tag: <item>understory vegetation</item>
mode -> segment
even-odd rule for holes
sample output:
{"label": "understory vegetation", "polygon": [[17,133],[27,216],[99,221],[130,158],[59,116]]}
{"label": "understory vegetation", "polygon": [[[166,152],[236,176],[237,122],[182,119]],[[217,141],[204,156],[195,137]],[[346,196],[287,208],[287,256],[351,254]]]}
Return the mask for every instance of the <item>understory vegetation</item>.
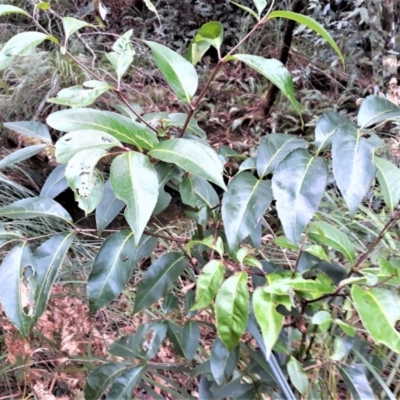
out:
{"label": "understory vegetation", "polygon": [[400,90],[397,83],[399,31],[400,6],[391,1],[217,1],[98,1],[48,0],[0,1],[0,262],[0,399],[377,399],[400,398],[400,180],[399,157]]}

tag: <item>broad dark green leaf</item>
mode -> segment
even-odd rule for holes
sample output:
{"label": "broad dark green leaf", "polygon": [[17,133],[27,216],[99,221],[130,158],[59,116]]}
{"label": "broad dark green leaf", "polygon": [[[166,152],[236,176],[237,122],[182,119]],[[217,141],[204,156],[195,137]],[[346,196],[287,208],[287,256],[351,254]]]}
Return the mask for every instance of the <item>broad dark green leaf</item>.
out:
{"label": "broad dark green leaf", "polygon": [[159,185],[157,173],[149,161],[148,157],[140,153],[131,151],[133,152],[127,152],[115,158],[111,165],[110,174],[111,185],[116,197],[125,202],[127,206],[125,213],[125,217],[128,223],[135,235],[135,242],[138,243],[147,223],[149,220],[156,205],[159,191]]}
{"label": "broad dark green leaf", "polygon": [[6,206],[0,208],[0,216],[4,216],[8,218],[23,219],[28,219],[40,217],[52,217],[59,218],[68,223],[72,223],[72,218],[64,208],[57,202],[51,199],[43,197],[37,197],[33,198],[28,198],[16,201]]}
{"label": "broad dark green leaf", "polygon": [[264,288],[257,288],[253,294],[252,301],[254,313],[257,321],[260,326],[264,343],[265,344],[267,360],[268,360],[277,341],[284,322],[284,316],[278,312],[276,310],[277,303],[273,301],[273,295],[264,291]]}
{"label": "broad dark green leaf", "polygon": [[27,242],[19,244],[10,250],[2,262],[0,269],[0,302],[5,313],[9,321],[20,331],[23,336],[28,336],[33,322],[34,300],[36,279],[34,262]]}
{"label": "broad dark green leaf", "polygon": [[273,173],[281,161],[294,150],[301,148],[307,149],[308,143],[303,139],[287,134],[280,134],[276,133],[274,134],[270,134],[262,138],[258,149],[257,162],[257,173],[260,179],[269,174]]}
{"label": "broad dark green leaf", "polygon": [[173,163],[177,165],[185,171],[206,179],[216,184],[225,190],[226,188],[222,175],[223,167],[216,152],[211,148],[197,141],[181,138],[179,139],[170,139],[160,143],[153,148],[149,153],[150,156],[168,163]]}
{"label": "broad dark green leaf", "polygon": [[117,377],[113,382],[107,394],[106,400],[132,400],[133,391],[140,381],[143,375],[147,371],[147,366],[138,366],[127,370]]}
{"label": "broad dark green leaf", "polygon": [[34,156],[44,150],[47,144],[37,144],[39,145],[34,145],[19,149],[11,153],[2,159],[0,161],[0,169],[21,162]]}
{"label": "broad dark green leaf", "polygon": [[46,125],[40,122],[34,121],[17,121],[15,122],[7,122],[2,125],[6,128],[12,130],[20,134],[52,144],[52,140],[48,129]]}
{"label": "broad dark green leaf", "polygon": [[13,36],[2,48],[0,52],[0,70],[2,70],[9,66],[12,62],[15,56],[25,56],[29,55],[33,53],[37,45],[41,44],[45,40],[49,40],[57,42],[57,39],[51,36],[49,36],[41,32],[29,31],[31,32],[25,32],[19,33]]}
{"label": "broad dark green leaf", "polygon": [[0,16],[11,14],[21,14],[26,16],[30,16],[29,15],[27,12],[20,8],[12,5],[0,5]]}
{"label": "broad dark green leaf", "polygon": [[289,11],[274,11],[267,15],[267,20],[274,18],[284,18],[292,20],[304,25],[319,34],[322,38],[328,42],[338,55],[344,66],[345,65],[345,61],[343,56],[335,42],[330,35],[321,24],[312,18],[304,15]]}
{"label": "broad dark green leaf", "polygon": [[290,379],[295,388],[304,396],[307,394],[308,388],[308,380],[307,376],[304,372],[302,366],[299,361],[294,358],[295,357],[291,357],[287,365],[287,368]]}
{"label": "broad dark green leaf", "polygon": [[109,364],[104,364],[96,368],[89,373],[87,377],[86,384],[84,389],[84,393],[85,399],[101,399],[102,395],[116,377],[122,373],[126,368],[127,370],[127,365],[123,363],[107,363]]}
{"label": "broad dark green leaf", "polygon": [[79,206],[85,213],[86,216],[95,209],[101,200],[104,180],[102,173],[97,169],[95,167],[100,159],[106,155],[106,151],[101,149],[89,149],[80,151],[69,160],[66,168],[65,177],[70,187],[73,191]]}
{"label": "broad dark green leaf", "polygon": [[359,364],[354,365],[350,366],[343,365],[342,367],[339,367],[340,374],[350,391],[354,400],[367,400],[376,398],[369,384],[364,367]]}
{"label": "broad dark green leaf", "polygon": [[220,339],[216,338],[213,344],[211,349],[210,362],[211,372],[214,378],[218,385],[221,385],[227,382],[231,377],[233,373],[237,366],[239,359],[239,347],[237,346],[231,351],[229,351]]}
{"label": "broad dark green leaf", "polygon": [[332,140],[337,128],[342,125],[351,125],[350,121],[336,113],[331,111],[325,111],[322,115],[317,124],[315,130],[315,148],[317,149],[317,153],[331,146]]}
{"label": "broad dark green leaf", "polygon": [[75,86],[63,89],[57,93],[57,97],[47,99],[47,102],[55,104],[64,105],[73,108],[86,107],[94,103],[98,97],[107,92],[113,89],[113,87],[107,83],[101,82],[101,83],[91,88],[85,88],[85,82],[82,87],[82,85],[75,85]]}
{"label": "broad dark green leaf", "polygon": [[64,30],[65,36],[65,44],[66,44],[70,36],[72,36],[75,32],[84,27],[88,26],[92,26],[92,25],[82,20],[71,17],[64,17],[63,19],[62,17],[62,22]]}
{"label": "broad dark green leaf", "polygon": [[168,321],[168,327],[167,334],[168,338],[174,346],[175,351],[180,355],[180,356],[185,357],[183,330],[181,327],[174,323],[170,321]]}
{"label": "broad dark green leaf", "polygon": [[162,297],[168,289],[182,273],[188,264],[188,259],[180,253],[176,252],[171,252],[164,255],[154,262],[146,272],[138,287],[133,312],[134,314],[144,309],[149,307],[156,301]]}
{"label": "broad dark green leaf", "polygon": [[381,343],[398,353],[400,352],[400,334],[396,329],[395,325],[400,318],[400,298],[398,294],[389,290],[381,288],[373,288],[365,290],[358,286],[353,285],[351,289],[351,296],[363,324],[372,338],[377,344]]}
{"label": "broad dark green leaf", "polygon": [[371,95],[364,99],[361,105],[358,115],[357,121],[359,126],[363,128],[366,128],[371,126],[385,121],[394,120],[400,120],[400,108],[389,100],[383,97],[375,95]]}
{"label": "broad dark green leaf", "polygon": [[310,224],[310,228],[307,232],[308,237],[313,240],[323,245],[328,246],[343,254],[346,259],[352,263],[354,263],[356,254],[355,255],[355,250],[353,245],[347,236],[341,231],[325,222],[315,221]]}
{"label": "broad dark green leaf", "polygon": [[54,236],[47,240],[34,252],[33,259],[35,264],[36,276],[35,308],[34,317],[36,320],[43,314],[50,296],[51,290],[58,273],[63,264],[66,255],[71,245],[75,235],[70,232],[66,232]]}
{"label": "broad dark green leaf", "polygon": [[219,54],[220,49],[223,39],[224,30],[222,25],[220,22],[213,21],[203,24],[197,33],[193,41],[198,44],[204,41],[212,46],[217,49]]}
{"label": "broad dark green leaf", "polygon": [[70,132],[80,130],[94,130],[107,133],[124,143],[132,144],[140,148],[150,150],[154,145],[158,143],[158,139],[152,130],[146,126],[121,115],[108,111],[85,108],[75,108],[52,113],[47,119],[47,123],[53,128],[65,132]]}
{"label": "broad dark green leaf", "polygon": [[137,248],[135,263],[133,264],[136,264],[143,258],[149,257],[152,254],[155,247],[157,243],[157,238],[152,236],[142,235],[141,239]]}
{"label": "broad dark green leaf", "polygon": [[66,164],[60,164],[53,170],[47,178],[41,190],[40,195],[42,197],[47,197],[53,199],[57,196],[67,188],[68,188],[68,183],[65,178],[65,174]]}
{"label": "broad dark green leaf", "polygon": [[375,156],[373,160],[374,163],[377,168],[377,178],[379,182],[386,205],[390,211],[394,211],[399,203],[400,199],[400,169],[395,165],[389,161]]}
{"label": "broad dark green leaf", "polygon": [[266,59],[259,56],[243,54],[236,54],[227,58],[229,60],[238,60],[243,62],[264,76],[280,89],[280,90],[289,100],[298,114],[301,116],[301,107],[299,103],[295,98],[293,80],[287,68],[279,60],[273,59]]}
{"label": "broad dark green leaf", "polygon": [[191,361],[196,355],[199,344],[200,334],[200,330],[198,322],[194,321],[187,321],[184,326],[182,331],[183,341],[183,347],[185,356],[187,360]]}
{"label": "broad dark green leaf", "polygon": [[327,166],[323,158],[317,157],[312,157],[308,151],[304,149],[298,149],[294,151],[281,162],[274,173],[272,181],[272,188],[274,196],[277,202],[277,210],[286,236],[292,243],[297,244],[303,231],[317,210],[323,194],[326,185],[328,174]]}
{"label": "broad dark green leaf", "polygon": [[136,247],[133,233],[128,230],[122,230],[113,234],[106,239],[96,257],[87,285],[87,293],[91,313],[96,311],[116,298],[122,291],[128,280],[131,273],[132,267],[136,259]]}
{"label": "broad dark green leaf", "polygon": [[215,308],[217,323],[217,328],[218,336],[225,345],[231,352],[238,344],[242,335],[245,331],[248,317],[248,309],[249,293],[247,285],[247,274],[244,272],[229,277],[221,286],[217,294],[215,304]]}
{"label": "broad dark green leaf", "polygon": [[117,198],[114,193],[112,189],[110,179],[105,184],[103,188],[103,192],[102,197],[96,209],[96,224],[99,236],[101,236],[104,230],[114,219],[122,210],[125,206],[125,203]]}
{"label": "broad dark green leaf", "polygon": [[207,307],[211,303],[219,288],[223,280],[224,274],[224,266],[220,260],[212,260],[203,267],[202,274],[198,278],[196,285],[196,299],[194,304],[191,309],[196,310]]}
{"label": "broad dark green leaf", "polygon": [[177,297],[171,293],[167,293],[164,298],[163,300],[162,307],[163,311],[165,314],[169,314],[171,313],[179,307],[179,301],[178,297]]}
{"label": "broad dark green leaf", "polygon": [[368,139],[364,138],[361,131],[349,125],[343,125],[338,127],[333,138],[332,145],[333,172],[337,184],[341,193],[344,198],[349,209],[350,216],[354,216],[360,203],[369,189],[372,181],[374,178],[377,170],[373,163],[373,153],[377,146],[376,140],[372,137]]}
{"label": "broad dark green leaf", "polygon": [[178,97],[182,101],[189,104],[197,89],[198,83],[197,73],[191,63],[183,57],[177,53],[165,46],[151,41],[144,41],[151,49],[155,58],[156,63],[167,82]]}
{"label": "broad dark green leaf", "polygon": [[229,183],[227,192],[224,195],[222,201],[222,217],[224,224],[228,243],[231,251],[235,249],[241,241],[251,234],[268,208],[272,200],[271,182],[256,179],[251,173],[246,171],[238,174]]}

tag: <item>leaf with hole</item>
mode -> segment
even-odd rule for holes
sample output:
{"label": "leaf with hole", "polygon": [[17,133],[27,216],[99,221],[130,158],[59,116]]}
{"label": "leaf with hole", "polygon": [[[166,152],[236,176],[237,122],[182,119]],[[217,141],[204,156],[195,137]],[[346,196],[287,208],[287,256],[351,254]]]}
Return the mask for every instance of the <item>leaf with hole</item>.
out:
{"label": "leaf with hole", "polygon": [[196,71],[190,62],[180,55],[167,47],[158,43],[150,41],[144,41],[144,43],[148,45],[152,51],[157,65],[165,79],[180,100],[185,103],[189,104],[197,89],[198,83],[198,79]]}
{"label": "leaf with hole", "polygon": [[248,309],[249,293],[247,285],[247,275],[244,271],[240,273],[232,276],[223,282],[217,293],[215,304],[215,309],[217,324],[217,331],[219,337],[230,352],[237,346],[246,327],[248,316]]}
{"label": "leaf with hole", "polygon": [[396,324],[400,317],[400,298],[398,294],[389,290],[381,288],[372,288],[367,291],[356,285],[353,285],[351,289],[351,296],[363,324],[374,341],[378,344],[384,344],[395,352],[400,353],[400,334],[396,329]]}
{"label": "leaf with hole", "polygon": [[224,223],[226,236],[231,251],[235,250],[241,241],[252,233],[267,210],[272,200],[271,182],[256,179],[251,173],[246,171],[238,174],[229,183],[227,192],[224,195],[222,201],[222,219]]}
{"label": "leaf with hole", "polygon": [[175,252],[165,254],[155,261],[146,272],[143,277],[138,286],[136,296],[133,313],[136,313],[144,309],[149,307],[163,296],[168,289],[178,278],[183,272],[188,265],[188,261],[186,257],[180,253]]}
{"label": "leaf with hole", "polygon": [[50,296],[52,287],[59,272],[63,264],[65,258],[75,236],[74,233],[66,232],[54,236],[47,240],[37,249],[33,255],[33,257],[36,273],[36,288],[34,300],[35,304],[34,317],[36,321],[43,314]]}
{"label": "leaf with hole", "polygon": [[121,293],[129,279],[136,259],[136,247],[133,233],[128,230],[122,230],[113,234],[106,239],[102,245],[95,259],[87,284],[87,294],[89,302],[90,312],[93,313],[116,298]]}
{"label": "leaf with hole", "polygon": [[110,177],[111,185],[116,197],[126,203],[125,217],[135,236],[135,243],[139,243],[140,238],[149,220],[156,205],[159,191],[158,184],[158,177],[156,171],[149,161],[148,157],[140,153],[131,151],[120,155],[115,158],[111,164]]}
{"label": "leaf with hole", "polygon": [[14,131],[20,134],[51,144],[52,140],[48,129],[46,125],[40,122],[34,121],[18,121],[14,122],[6,122],[2,125],[6,128]]}
{"label": "leaf with hole", "polygon": [[40,217],[52,217],[59,218],[68,223],[72,223],[72,218],[64,208],[60,204],[53,200],[45,197],[35,197],[33,198],[28,198],[16,201],[6,206],[0,208],[0,216],[4,216],[13,219],[30,219]]}
{"label": "leaf with hole", "polygon": [[275,172],[272,179],[272,190],[277,203],[278,216],[281,221],[286,236],[292,243],[297,245],[303,231],[314,215],[317,210],[327,183],[328,169],[324,159],[320,157],[312,157],[308,151],[304,149],[298,149],[293,152],[280,163]]}
{"label": "leaf with hole", "polygon": [[235,55],[227,57],[227,60],[238,60],[243,62],[258,72],[270,81],[287,97],[298,114],[301,118],[302,113],[300,104],[295,97],[293,81],[291,76],[285,65],[278,60],[274,59],[266,59],[259,56],[243,54],[235,54]]}
{"label": "leaf with hole", "polygon": [[150,156],[165,162],[176,164],[185,171],[201,177],[214,183],[225,190],[226,188],[222,175],[223,167],[216,152],[208,146],[194,140],[179,138],[181,139],[170,139],[162,142],[155,146],[149,153]]}
{"label": "leaf with hole", "polygon": [[252,300],[254,313],[257,321],[260,326],[263,340],[266,350],[266,355],[267,359],[271,356],[272,350],[278,339],[280,333],[283,326],[284,318],[276,309],[277,304],[274,300],[273,295],[264,291],[264,288],[259,287],[254,291]]}
{"label": "leaf with hole", "polygon": [[337,184],[341,193],[344,198],[349,209],[350,216],[354,216],[358,207],[369,189],[377,170],[373,162],[374,151],[378,146],[374,137],[368,138],[362,137],[363,132],[350,125],[340,125],[337,129],[333,138],[332,145],[333,172]]}
{"label": "leaf with hole", "polygon": [[273,173],[278,166],[280,162],[284,160],[291,152],[297,149],[302,148],[306,149],[308,147],[308,143],[303,139],[291,135],[275,133],[262,137],[258,148],[257,163],[257,173],[260,179],[269,174]]}
{"label": "leaf with hole", "polygon": [[50,114],[47,120],[48,125],[55,129],[65,132],[71,132],[81,130],[92,130],[104,132],[109,134],[121,142],[135,145],[139,148],[143,148],[149,150],[159,141],[154,132],[146,126],[121,115],[108,111],[85,108],[74,108],[72,109],[58,111]]}

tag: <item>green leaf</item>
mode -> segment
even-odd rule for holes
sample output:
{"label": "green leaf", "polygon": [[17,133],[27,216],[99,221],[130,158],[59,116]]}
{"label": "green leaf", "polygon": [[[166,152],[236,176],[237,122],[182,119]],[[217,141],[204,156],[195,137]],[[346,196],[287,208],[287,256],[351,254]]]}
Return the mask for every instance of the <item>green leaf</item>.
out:
{"label": "green leaf", "polygon": [[113,382],[107,394],[107,400],[131,400],[133,391],[138,385],[143,375],[147,371],[147,366],[139,366],[129,369],[128,369],[116,378]]}
{"label": "green leaf", "polygon": [[374,138],[367,139],[362,137],[363,132],[350,125],[340,125],[337,129],[333,138],[332,145],[333,172],[337,184],[341,193],[344,198],[349,209],[350,216],[354,216],[360,203],[363,199],[370,187],[371,183],[375,176],[377,170],[372,161],[377,144]]}
{"label": "green leaf", "polygon": [[121,115],[111,112],[92,109],[79,108],[53,112],[47,119],[47,123],[53,128],[65,132],[70,132],[80,130],[93,130],[105,132],[124,143],[132,144],[140,148],[150,150],[158,141],[153,131],[146,126]]}
{"label": "green leaf", "polygon": [[356,331],[354,327],[353,326],[338,319],[334,319],[336,320],[334,321],[342,330],[345,334],[351,337],[354,337],[356,333]]}
{"label": "green leaf", "polygon": [[0,269],[0,302],[5,313],[9,321],[26,337],[29,333],[32,326],[33,319],[32,319],[34,303],[34,294],[36,276],[35,275],[35,265],[27,242],[19,244],[10,250],[3,260]]}
{"label": "green leaf", "polygon": [[61,164],[56,167],[50,174],[47,178],[42,188],[40,193],[40,197],[47,197],[53,199],[62,192],[68,187],[68,183],[65,178],[65,174],[66,164]]}
{"label": "green leaf", "polygon": [[325,29],[322,25],[312,18],[307,16],[296,13],[289,11],[275,11],[267,15],[267,20],[274,18],[284,18],[292,20],[297,22],[305,26],[319,34],[322,38],[328,42],[338,55],[344,66],[345,62],[344,58],[341,52],[335,42],[330,35]]}
{"label": "green leaf", "polygon": [[363,366],[359,364],[356,365],[348,366],[343,365],[342,367],[339,367],[340,374],[350,391],[354,400],[362,400],[373,399],[376,397],[373,392],[370,386],[364,370]]}
{"label": "green leaf", "polygon": [[23,161],[30,158],[39,153],[46,148],[46,144],[37,144],[39,145],[34,145],[23,148],[20,149],[13,152],[7,156],[0,160],[0,169]]}
{"label": "green leaf", "polygon": [[16,201],[6,206],[0,208],[0,216],[4,216],[13,219],[28,219],[40,217],[54,217],[59,218],[68,223],[72,223],[72,218],[64,208],[58,203],[52,199],[41,197],[36,197],[34,198],[28,198]]}
{"label": "green leaf", "polygon": [[181,139],[170,139],[157,144],[149,153],[150,156],[168,163],[173,163],[179,166],[185,171],[201,177],[214,183],[225,190],[226,188],[222,175],[223,167],[216,152],[211,148],[199,142],[193,140],[180,138]]}
{"label": "green leaf", "polygon": [[196,285],[196,298],[195,303],[190,310],[196,310],[207,307],[211,303],[219,288],[223,280],[224,274],[224,266],[220,260],[212,260],[203,267],[202,274],[198,278]]}
{"label": "green leaf", "polygon": [[249,172],[244,171],[238,174],[229,183],[227,192],[224,195],[222,201],[222,217],[224,224],[228,243],[231,251],[235,249],[242,240],[251,234],[268,208],[272,200],[271,181],[258,180]]}
{"label": "green leaf", "polygon": [[259,18],[257,14],[252,10],[249,8],[243,5],[238,3],[231,0],[228,0],[233,4],[234,4],[241,9],[245,11],[251,15],[257,20],[259,20]]}
{"label": "green leaf", "polygon": [[103,194],[99,204],[96,209],[96,224],[99,236],[101,236],[104,230],[114,219],[122,210],[125,206],[125,203],[117,198],[114,193],[112,189],[110,179],[105,184],[103,188]]}
{"label": "green leaf", "polygon": [[142,154],[135,152],[127,152],[115,158],[111,165],[110,176],[111,185],[116,197],[128,204],[125,213],[125,217],[128,223],[135,235],[135,242],[138,243],[145,227],[151,216],[157,202],[158,192],[158,177],[154,168],[150,163],[148,157]]}
{"label": "green leaf", "polygon": [[253,2],[257,9],[258,15],[258,17],[260,17],[262,12],[265,8],[267,4],[266,0],[253,0]]}
{"label": "green leaf", "polygon": [[4,69],[12,63],[13,57],[18,56],[25,56],[29,55],[33,53],[37,45],[41,44],[45,40],[51,40],[53,41],[57,39],[40,32],[30,32],[23,32],[16,35],[11,38],[2,48],[0,52],[0,70]]}
{"label": "green leaf", "polygon": [[394,211],[399,203],[400,199],[400,169],[395,165],[387,160],[375,156],[373,160],[374,164],[377,168],[377,178],[379,182],[385,202],[390,211]]}
{"label": "green leaf", "polygon": [[304,149],[298,149],[294,151],[279,164],[273,176],[272,183],[272,190],[277,203],[277,209],[279,218],[283,226],[286,237],[294,244],[298,244],[301,234],[317,210],[327,183],[328,169],[324,159],[320,157],[312,157],[308,151]]}
{"label": "green leaf", "polygon": [[53,143],[48,129],[46,125],[40,122],[26,121],[17,121],[15,122],[4,122],[3,126],[20,134],[40,140],[47,143]]}
{"label": "green leaf", "polygon": [[284,316],[276,311],[276,304],[273,299],[273,295],[264,291],[264,288],[258,288],[254,291],[252,300],[254,312],[257,321],[260,326],[263,339],[266,349],[266,356],[268,360],[277,341],[284,322]]}
{"label": "green leaf", "polygon": [[194,40],[196,44],[204,41],[212,46],[217,49],[218,53],[220,52],[220,49],[223,39],[224,30],[222,25],[220,22],[212,21],[207,23],[203,24],[197,33]]}
{"label": "green leaf", "polygon": [[382,343],[394,351],[400,353],[400,334],[395,327],[396,323],[400,318],[400,298],[398,294],[386,289],[378,288],[372,288],[368,290],[363,290],[360,286],[353,285],[351,289],[351,296],[362,322],[374,341],[378,344]]}
{"label": "green leaf", "polygon": [[165,254],[155,261],[146,272],[138,287],[134,307],[133,314],[151,306],[155,302],[163,296],[168,289],[178,278],[182,273],[189,263],[186,257],[180,253],[176,252],[173,252]]}
{"label": "green leaf", "polygon": [[323,331],[326,331],[330,326],[332,322],[332,317],[330,313],[324,310],[322,310],[313,315],[311,322],[315,325],[319,325],[319,329]]}
{"label": "green leaf", "polygon": [[84,21],[71,17],[64,17],[63,19],[62,17],[62,22],[64,30],[65,36],[65,44],[66,44],[69,38],[76,32],[82,28],[88,26],[92,26],[92,25]]}
{"label": "green leaf", "polygon": [[329,258],[322,247],[318,245],[307,245],[305,249],[306,252],[313,255],[314,256],[329,263],[330,262]]}
{"label": "green leaf", "polygon": [[84,399],[100,399],[103,393],[109,386],[111,382],[127,368],[126,364],[122,363],[107,363],[109,364],[104,364],[92,370],[88,375],[86,380],[86,384],[84,390]]}
{"label": "green leaf", "polygon": [[216,338],[213,344],[211,349],[210,362],[210,367],[212,375],[218,385],[222,385],[228,381],[231,377],[233,373],[237,366],[239,359],[239,347],[237,346],[231,351],[229,351],[220,339]]}
{"label": "green leaf", "polygon": [[148,0],[144,0],[144,2],[147,8],[151,11],[156,14],[157,17],[160,24],[161,26],[161,21],[156,8],[152,2],[153,1]]}
{"label": "green leaf", "polygon": [[302,148],[306,149],[308,147],[308,143],[303,139],[287,134],[270,134],[262,138],[258,149],[257,162],[257,173],[260,178],[261,179],[267,175],[273,173],[278,166],[280,162],[284,160],[290,153],[297,149]]}
{"label": "green leaf", "polygon": [[85,107],[90,105],[94,103],[99,96],[108,91],[113,89],[113,87],[107,83],[103,83],[91,89],[85,89],[82,85],[78,85],[71,87],[63,89],[57,93],[57,97],[53,98],[48,98],[46,102],[63,105],[71,107]]}
{"label": "green leaf", "polygon": [[43,314],[50,296],[51,290],[58,273],[62,266],[65,258],[75,236],[74,233],[69,232],[65,232],[52,237],[43,243],[34,253],[33,257],[37,278],[37,286],[35,294],[35,306],[34,317],[36,321]]}
{"label": "green leaf", "polygon": [[73,191],[79,206],[85,213],[86,216],[95,209],[101,200],[104,179],[102,174],[99,170],[95,169],[96,164],[98,163],[99,159],[106,155],[106,151],[101,149],[89,149],[78,152],[70,159],[66,168],[65,176],[69,185]]}
{"label": "green leaf", "polygon": [[195,38],[196,40],[196,35],[192,40],[185,54],[185,58],[189,61],[190,61],[192,65],[196,65],[202,58],[209,49],[211,47],[209,43],[205,41],[201,41],[197,43],[196,44]]}
{"label": "green leaf", "polygon": [[198,322],[194,321],[187,321],[184,326],[182,331],[183,343],[183,348],[186,359],[190,361],[195,357],[199,345],[200,335],[200,330]]}
{"label": "green leaf", "polygon": [[167,335],[169,339],[174,346],[175,351],[180,355],[180,356],[185,357],[184,346],[183,329],[181,327],[170,321],[168,321],[168,326]]}
{"label": "green leaf", "polygon": [[101,247],[95,259],[92,270],[87,283],[87,292],[90,310],[93,313],[116,298],[122,291],[129,279],[136,257],[136,248],[133,233],[127,230],[122,230],[113,234],[107,238]]}
{"label": "green leaf", "polygon": [[237,54],[232,56],[228,56],[226,60],[238,60],[243,62],[258,72],[269,80],[280,89],[280,90],[289,100],[301,118],[301,107],[299,103],[295,98],[293,81],[291,76],[284,64],[275,59],[266,59],[259,56],[243,54]]}
{"label": "green leaf", "polygon": [[317,153],[331,146],[333,137],[338,127],[344,124],[347,125],[352,123],[345,118],[334,112],[330,111],[325,111],[322,115],[317,124],[315,130],[315,148],[317,149]]}
{"label": "green leaf", "polygon": [[299,361],[297,361],[294,357],[290,357],[290,359],[287,365],[287,368],[290,379],[295,388],[304,396],[307,394],[308,388],[308,378],[303,370],[302,366]]}
{"label": "green leaf", "polygon": [[310,224],[310,228],[307,232],[308,237],[312,240],[317,242],[323,245],[330,247],[344,255],[345,258],[353,264],[354,264],[356,255],[355,250],[353,245],[347,236],[341,231],[325,222],[320,222],[315,221]]}
{"label": "green leaf", "polygon": [[196,71],[190,62],[180,55],[167,47],[151,41],[144,41],[151,49],[155,58],[156,63],[167,82],[178,97],[182,101],[189,104],[197,89],[198,83],[198,79]]}
{"label": "green leaf", "polygon": [[51,9],[51,7],[49,3],[47,2],[41,2],[35,6],[37,7],[37,8],[43,11]]}
{"label": "green leaf", "polygon": [[21,8],[10,5],[0,5],[0,17],[4,15],[13,14],[21,14],[27,16],[29,16],[29,14]]}
{"label": "green leaf", "polygon": [[114,147],[118,147],[123,148],[122,144],[113,136],[101,131],[93,130],[80,130],[68,133],[59,139],[56,144],[56,149],[55,154],[58,163],[66,163],[79,152],[87,150],[108,150]]}
{"label": "green leaf", "polygon": [[180,191],[182,202],[189,205],[194,208],[200,208],[205,206],[211,209],[218,205],[220,201],[218,195],[215,190],[209,182],[203,178],[195,176],[185,176],[182,181],[180,187]]}
{"label": "green leaf", "polygon": [[217,331],[219,337],[230,352],[237,346],[246,327],[248,316],[248,308],[249,294],[247,286],[247,274],[244,272],[229,277],[221,286],[217,294],[215,304],[215,308],[217,323]]}
{"label": "green leaf", "polygon": [[354,345],[354,339],[350,338],[346,336],[340,336],[336,335],[334,339],[334,352],[329,358],[334,361],[339,361],[341,360],[349,354],[352,349]]}
{"label": "green leaf", "polygon": [[357,121],[358,125],[364,128],[386,121],[393,120],[400,120],[400,108],[393,103],[389,100],[383,97],[375,95],[371,95],[364,99],[362,103],[358,114]]}

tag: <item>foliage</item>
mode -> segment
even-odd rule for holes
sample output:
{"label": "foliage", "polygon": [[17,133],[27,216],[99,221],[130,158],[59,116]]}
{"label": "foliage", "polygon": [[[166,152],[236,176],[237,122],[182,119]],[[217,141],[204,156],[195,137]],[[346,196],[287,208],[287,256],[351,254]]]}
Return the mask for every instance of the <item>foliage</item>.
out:
{"label": "foliage", "polygon": [[[87,284],[88,311],[95,313],[113,301],[125,288],[143,256],[153,259],[136,288],[132,317],[152,316],[132,334],[121,336],[110,345],[108,357],[91,364],[85,389],[85,398],[129,399],[138,386],[151,392],[150,383],[177,398],[193,398],[182,385],[169,379],[167,387],[155,379],[164,369],[198,378],[199,398],[296,398],[297,393],[310,398],[320,398],[344,383],[354,399],[385,392],[389,398],[396,398],[385,376],[378,375],[365,337],[395,353],[400,353],[400,338],[396,325],[399,315],[400,259],[395,241],[398,235],[399,169],[387,160],[376,156],[383,143],[374,129],[389,120],[400,120],[400,108],[383,97],[370,96],[361,104],[356,123],[329,110],[318,121],[313,138],[308,141],[287,133],[272,133],[261,139],[256,155],[247,159],[232,175],[226,167],[231,155],[216,152],[193,116],[222,65],[243,62],[276,85],[302,119],[302,106],[296,98],[292,77],[281,62],[250,54],[240,54],[236,51],[255,31],[279,16],[299,22],[321,35],[343,61],[341,52],[326,30],[313,19],[285,11],[266,11],[266,1],[254,0],[255,11],[244,7],[257,20],[252,30],[223,57],[224,27],[216,21],[203,25],[193,39],[185,58],[165,45],[142,39],[151,50],[159,70],[187,113],[146,113],[128,100],[120,85],[135,55],[131,30],[119,37],[106,57],[116,75],[108,81],[98,72],[93,72],[69,51],[69,39],[81,29],[89,29],[91,25],[73,17],[62,17],[63,37],[55,37],[36,20],[35,13],[48,12],[47,2],[36,6],[33,14],[9,5],[0,5],[0,15],[16,13],[31,19],[38,30],[15,34],[0,51],[0,68],[6,68],[21,57],[33,54],[37,45],[48,42],[92,77],[62,90],[47,102],[71,107],[48,115],[47,126],[64,133],[55,143],[46,125],[28,121],[8,121],[5,127],[39,142],[11,153],[0,162],[0,169],[11,168],[50,146],[59,164],[45,181],[39,196],[27,196],[0,207],[0,216],[6,221],[53,219],[58,228],[45,235],[0,227],[0,243],[7,251],[0,268],[0,301],[7,318],[28,339],[48,304],[52,287],[76,240],[89,232],[105,238],[95,257]],[[172,199],[166,188],[176,193],[188,208],[187,215],[197,227],[191,237],[183,238],[152,229],[151,218],[165,209]],[[63,206],[53,199],[69,185],[84,215],[95,215],[97,229],[82,229]],[[198,94],[198,77],[195,66],[211,46],[218,52],[218,60],[206,84]],[[152,361],[167,338],[181,361],[175,365],[160,365]],[[101,96],[111,93],[118,97],[122,113],[87,108]],[[274,264],[265,255],[270,247],[291,255],[284,266]],[[386,221],[372,229],[365,223],[366,215],[377,222],[375,210],[367,207],[369,197],[379,203],[379,217]],[[174,300],[173,290],[181,285],[182,277],[193,282],[195,290],[188,290],[184,298]],[[211,327],[215,336],[211,347],[199,343],[203,329]],[[266,217],[276,210],[282,227],[275,231],[267,226]],[[107,229],[123,208],[126,224],[123,229]],[[165,241],[176,244],[157,257],[154,248]],[[271,235],[271,243],[264,242],[268,227]]]}

